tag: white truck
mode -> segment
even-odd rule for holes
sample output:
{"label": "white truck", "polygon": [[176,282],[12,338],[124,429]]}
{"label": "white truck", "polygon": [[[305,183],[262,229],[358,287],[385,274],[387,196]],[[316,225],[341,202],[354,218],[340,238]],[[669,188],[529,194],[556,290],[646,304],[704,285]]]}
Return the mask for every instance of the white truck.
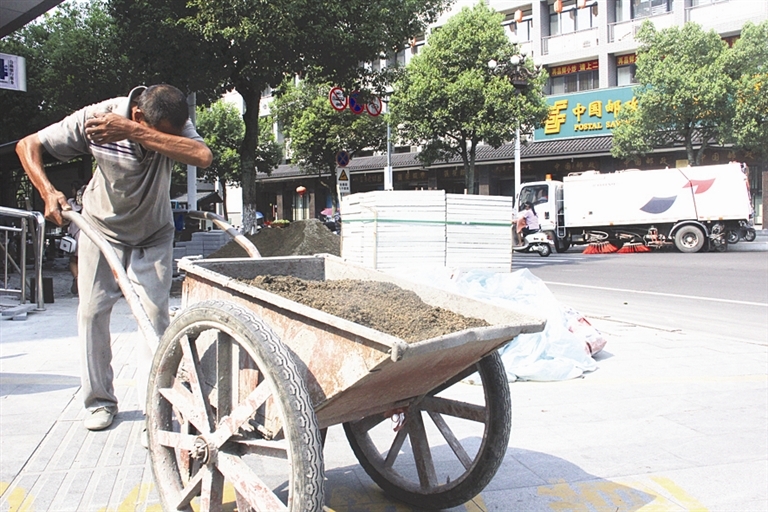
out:
{"label": "white truck", "polygon": [[609,243],[618,248],[626,244],[644,245],[650,249],[673,245],[681,252],[692,253],[707,249],[725,250],[728,243],[736,243],[742,236],[747,240],[754,239],[753,216],[746,166],[733,162],[729,164],[652,170],[631,169],[607,173],[588,171],[568,174],[562,181],[543,181],[523,184],[517,202],[518,207],[527,202],[532,203],[543,231],[555,241],[556,251],[561,252],[576,244]]}

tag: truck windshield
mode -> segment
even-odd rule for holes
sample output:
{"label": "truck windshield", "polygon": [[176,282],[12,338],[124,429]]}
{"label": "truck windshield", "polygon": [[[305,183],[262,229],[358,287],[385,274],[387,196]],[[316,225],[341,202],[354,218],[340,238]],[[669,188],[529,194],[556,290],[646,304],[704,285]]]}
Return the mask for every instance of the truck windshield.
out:
{"label": "truck windshield", "polygon": [[535,205],[549,201],[548,200],[548,185],[538,185],[536,186],[528,186],[521,189],[518,206],[527,202],[529,202]]}

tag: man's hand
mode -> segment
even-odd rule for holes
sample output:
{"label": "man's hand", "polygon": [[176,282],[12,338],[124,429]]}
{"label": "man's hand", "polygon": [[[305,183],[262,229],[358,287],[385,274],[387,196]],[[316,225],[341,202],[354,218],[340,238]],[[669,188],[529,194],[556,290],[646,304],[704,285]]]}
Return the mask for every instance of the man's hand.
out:
{"label": "man's hand", "polygon": [[87,120],[85,124],[85,132],[88,139],[95,143],[100,145],[121,140],[130,139],[132,135],[138,127],[138,123],[119,115],[112,113],[96,113],[93,117]]}
{"label": "man's hand", "polygon": [[69,223],[65,221],[61,215],[61,211],[71,210],[71,206],[68,204],[66,196],[61,192],[55,189],[45,197],[45,218],[53,222],[58,226],[62,226]]}

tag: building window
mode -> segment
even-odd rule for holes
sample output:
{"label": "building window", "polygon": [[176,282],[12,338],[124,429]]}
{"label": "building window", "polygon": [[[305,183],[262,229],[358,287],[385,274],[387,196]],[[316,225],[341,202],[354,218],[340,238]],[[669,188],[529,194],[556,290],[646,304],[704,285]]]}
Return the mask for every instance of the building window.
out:
{"label": "building window", "polygon": [[507,14],[506,15],[502,25],[508,28],[510,32],[517,37],[518,42],[526,42],[532,40],[533,21],[531,11],[522,11],[523,15],[522,21],[518,22],[514,21],[516,10]]}
{"label": "building window", "polygon": [[672,0],[629,0],[631,3],[631,15],[632,19],[645,17],[662,14],[670,12]]}
{"label": "building window", "polygon": [[632,64],[633,65],[618,67],[617,70],[617,86],[624,86],[638,83],[637,82],[635,77],[636,69],[636,65]]}
{"label": "building window", "polygon": [[598,9],[597,2],[588,2],[586,8],[578,9],[575,2],[564,2],[562,13],[555,13],[554,4],[549,4],[550,32],[551,36],[571,33],[577,31],[586,30],[597,27],[597,21]]}
{"label": "building window", "polygon": [[616,72],[617,86],[624,86],[638,83],[637,82],[635,77],[636,71],[636,54],[631,54],[627,55],[615,56],[616,66]]}
{"label": "building window", "polygon": [[550,78],[550,94],[562,94],[590,90],[599,88],[599,70],[588,70]]}

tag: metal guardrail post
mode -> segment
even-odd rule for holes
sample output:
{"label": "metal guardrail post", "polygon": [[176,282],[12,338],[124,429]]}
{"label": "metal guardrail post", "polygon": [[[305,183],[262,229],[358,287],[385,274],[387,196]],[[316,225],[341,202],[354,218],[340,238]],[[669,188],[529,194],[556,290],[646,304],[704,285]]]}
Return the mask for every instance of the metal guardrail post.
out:
{"label": "metal guardrail post", "polygon": [[[45,221],[44,216],[39,212],[22,210],[0,206],[0,216],[6,216],[21,219],[21,241],[19,269],[21,280],[21,291],[20,304],[24,304],[26,300],[26,242],[28,227],[28,221],[31,221],[34,234],[34,242],[33,246],[35,265],[34,271],[37,285],[35,301],[37,305],[36,310],[41,311],[46,310],[44,302],[42,272],[42,264],[44,249],[45,232],[44,234]],[[8,255],[4,254],[7,262]]]}

